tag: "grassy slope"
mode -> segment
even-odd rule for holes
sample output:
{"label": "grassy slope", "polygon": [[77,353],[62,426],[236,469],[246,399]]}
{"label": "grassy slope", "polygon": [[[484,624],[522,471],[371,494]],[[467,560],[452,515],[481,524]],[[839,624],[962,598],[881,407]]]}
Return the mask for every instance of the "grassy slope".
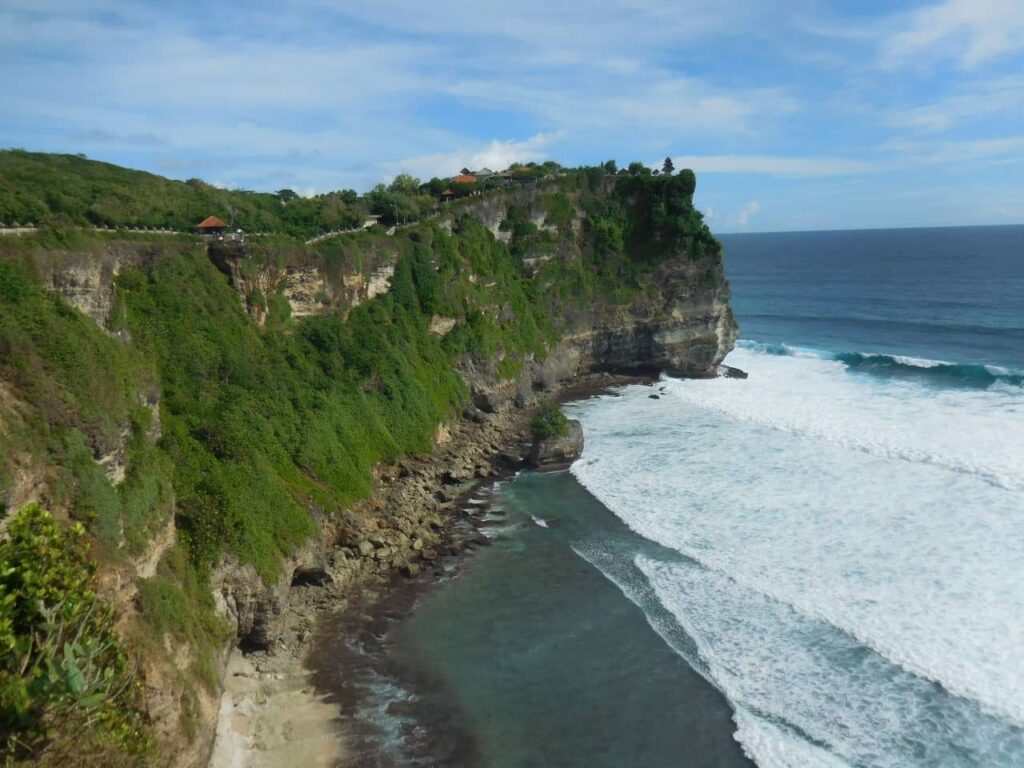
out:
{"label": "grassy slope", "polygon": [[182,182],[77,156],[7,150],[0,152],[0,221],[8,225],[18,223],[92,225],[100,226],[167,227],[189,232],[201,220],[212,214],[246,231],[279,233],[299,237],[308,237],[321,232],[362,224],[367,206],[335,193],[311,199],[297,198],[285,204],[274,194],[220,189],[196,180]]}

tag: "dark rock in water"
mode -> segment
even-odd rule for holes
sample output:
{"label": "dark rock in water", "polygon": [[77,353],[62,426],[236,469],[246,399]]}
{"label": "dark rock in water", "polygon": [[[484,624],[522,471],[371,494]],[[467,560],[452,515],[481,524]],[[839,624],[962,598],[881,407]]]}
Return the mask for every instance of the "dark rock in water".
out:
{"label": "dark rock in water", "polygon": [[726,365],[719,365],[717,372],[717,376],[721,377],[739,379],[748,379],[748,373],[738,368]]}
{"label": "dark rock in water", "polygon": [[647,397],[649,397],[649,399],[653,399],[657,400],[660,399],[660,395],[656,394],[651,394]]}
{"label": "dark rock in water", "polygon": [[412,578],[418,575],[420,571],[420,566],[415,563],[408,563],[402,566],[401,570],[404,576],[408,578]]}
{"label": "dark rock in water", "polygon": [[568,423],[568,431],[565,436],[552,438],[535,442],[530,453],[530,462],[534,465],[540,467],[555,465],[566,465],[576,460],[581,455],[584,445],[584,439],[582,427],[579,421],[570,419]]}

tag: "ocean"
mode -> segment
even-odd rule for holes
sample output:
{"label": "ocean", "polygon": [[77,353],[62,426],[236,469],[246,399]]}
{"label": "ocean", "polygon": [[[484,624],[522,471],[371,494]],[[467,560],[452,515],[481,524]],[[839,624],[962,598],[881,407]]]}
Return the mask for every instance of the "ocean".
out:
{"label": "ocean", "polygon": [[741,340],[725,362],[749,372],[749,379],[663,380],[566,407],[585,426],[586,450],[570,472],[521,475],[490,494],[492,547],[482,550],[387,631],[387,669],[374,679],[378,697],[400,695],[406,706],[389,712],[366,705],[362,716],[378,734],[366,747],[379,765],[575,766],[758,766],[769,768],[1024,766],[1024,227],[957,228],[737,235],[722,237]]}

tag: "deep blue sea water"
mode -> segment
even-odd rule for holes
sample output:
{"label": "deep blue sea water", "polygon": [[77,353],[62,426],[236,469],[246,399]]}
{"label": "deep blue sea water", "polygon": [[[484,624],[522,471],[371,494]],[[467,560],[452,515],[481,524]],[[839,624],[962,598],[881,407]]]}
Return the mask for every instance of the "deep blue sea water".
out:
{"label": "deep blue sea water", "polygon": [[875,352],[965,363],[975,363],[1024,368],[1024,226],[941,228],[725,235],[721,237],[726,251],[726,266],[733,290],[733,308],[742,325],[742,338],[767,342],[780,342],[842,352]]}
{"label": "deep blue sea water", "polygon": [[[750,372],[749,379],[672,380],[586,401],[566,408],[585,425],[586,450],[569,474],[524,475],[494,491],[495,545],[473,557],[456,579],[432,592],[392,633],[393,657],[431,682],[408,695],[428,711],[445,701],[445,722],[457,722],[467,764],[495,766],[728,766],[751,760],[763,768],[1024,767],[1024,262],[1024,226],[726,236],[722,238],[742,340],[726,362]],[[428,727],[413,716],[404,733]]]}

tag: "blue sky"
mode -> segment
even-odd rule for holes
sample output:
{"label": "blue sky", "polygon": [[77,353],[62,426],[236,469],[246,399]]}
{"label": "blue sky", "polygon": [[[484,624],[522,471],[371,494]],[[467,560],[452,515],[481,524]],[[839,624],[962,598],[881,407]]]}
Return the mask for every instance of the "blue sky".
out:
{"label": "blue sky", "polygon": [[447,176],[462,168],[550,158],[568,164],[639,160],[657,165],[667,155],[698,172],[697,202],[719,232],[1024,222],[1024,0],[941,0],[934,2],[755,0],[459,0],[347,2],[320,0],[232,3],[112,0],[1,0],[0,16],[0,146],[74,153],[182,178],[197,176],[223,186],[269,190],[290,187],[304,194],[350,187],[363,190],[400,172]]}

